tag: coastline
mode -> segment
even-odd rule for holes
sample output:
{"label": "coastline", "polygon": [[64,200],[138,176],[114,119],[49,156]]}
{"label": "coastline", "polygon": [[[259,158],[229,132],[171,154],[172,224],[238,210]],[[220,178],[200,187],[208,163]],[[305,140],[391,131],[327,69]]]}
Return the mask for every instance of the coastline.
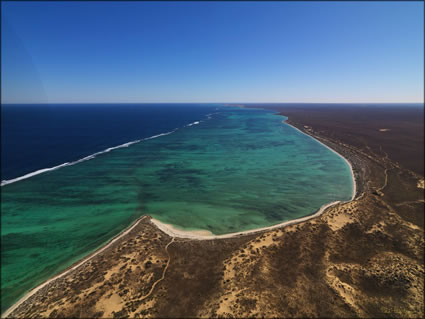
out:
{"label": "coastline", "polygon": [[352,165],[345,157],[332,148],[287,122],[288,118],[282,121],[283,124],[288,125],[319,143],[343,159],[349,167],[353,184],[352,198],[347,201],[336,201],[323,205],[313,214],[302,217],[270,226],[244,231],[220,235],[215,235],[207,230],[181,230],[172,225],[163,223],[157,219],[151,218],[151,222],[155,225],[162,231],[168,235],[174,237],[198,240],[209,240],[230,238],[240,236],[253,234],[300,223],[319,216],[328,208],[340,203],[346,203],[354,200],[357,194],[357,184]]}
{"label": "coastline", "polygon": [[347,164],[349,166],[353,182],[353,192],[351,200],[354,200],[357,194],[357,182],[354,173],[352,165],[347,159],[335,150],[330,147],[312,136],[302,131],[296,127],[286,121],[290,118],[286,118],[288,119],[281,122],[295,129],[301,133],[311,138],[337,155],[343,159]]}
{"label": "coastline", "polygon": [[[288,125],[313,139],[339,156],[349,165],[353,183],[353,191],[352,198],[347,201],[334,201],[330,203],[322,205],[319,210],[312,214],[292,220],[280,223],[275,225],[244,231],[220,235],[215,235],[206,230],[194,230],[190,231],[180,230],[171,225],[163,223],[151,217],[150,222],[156,226],[161,231],[171,237],[196,240],[206,240],[225,239],[242,236],[250,235],[301,223],[319,216],[323,214],[327,209],[340,203],[346,203],[352,201],[356,196],[357,189],[356,180],[351,163],[346,158],[330,147],[308,134],[287,122],[288,118],[281,123]],[[104,245],[82,259],[55,276],[47,280],[31,290],[27,293],[1,315],[1,318],[6,318],[24,302],[33,295],[53,281],[62,277],[81,266],[100,253],[108,248],[118,240],[126,235],[140,223],[140,221],[149,216],[145,215],[136,220],[119,234],[114,237]]]}
{"label": "coastline", "polygon": [[313,214],[277,224],[276,225],[268,226],[251,230],[244,231],[220,235],[208,234],[202,234],[202,232],[207,232],[209,231],[199,230],[190,231],[186,230],[180,230],[168,224],[165,224],[156,219],[151,218],[150,222],[163,232],[171,237],[175,237],[180,238],[196,240],[205,240],[226,239],[240,236],[249,235],[260,233],[266,231],[284,227],[296,224],[306,221],[319,216],[328,208],[343,202],[339,201],[336,201],[323,205],[318,211]]}
{"label": "coastline", "polygon": [[[33,295],[8,316],[17,318],[44,317],[72,318],[155,317],[301,317],[307,314],[313,317],[378,317],[384,314],[397,317],[423,317],[424,266],[423,259],[423,189],[417,189],[417,179],[385,153],[386,147],[402,145],[406,133],[413,138],[416,132],[402,130],[389,141],[376,129],[376,119],[381,120],[381,111],[365,109],[365,127],[371,127],[367,142],[362,135],[358,136],[357,109],[348,114],[346,109],[320,108],[320,113],[309,113],[309,108],[277,109],[289,118],[287,122],[319,140],[347,158],[352,165],[357,183],[357,195],[351,202],[346,194],[345,202],[328,209],[319,217],[293,226],[220,240],[199,240],[172,238],[157,228],[148,217],[138,223],[137,227],[110,247],[63,277],[53,281]],[[380,128],[398,124],[404,119],[390,116]],[[266,287],[273,287],[274,293],[262,298]],[[407,154],[418,154],[418,147],[411,148]],[[375,193],[375,189],[383,189],[385,196]],[[400,177],[394,184],[392,176]],[[420,158],[416,158],[416,164],[420,163]]]}
{"label": "coastline", "polygon": [[17,308],[29,298],[50,283],[64,276],[70,272],[78,268],[91,259],[108,248],[118,240],[125,236],[132,230],[144,219],[150,216],[144,215],[137,219],[130,225],[108,241],[108,242],[91,253],[89,255],[78,261],[50,279],[48,279],[39,285],[29,291],[23,296],[14,304],[3,313],[1,314],[0,318],[6,318]]}

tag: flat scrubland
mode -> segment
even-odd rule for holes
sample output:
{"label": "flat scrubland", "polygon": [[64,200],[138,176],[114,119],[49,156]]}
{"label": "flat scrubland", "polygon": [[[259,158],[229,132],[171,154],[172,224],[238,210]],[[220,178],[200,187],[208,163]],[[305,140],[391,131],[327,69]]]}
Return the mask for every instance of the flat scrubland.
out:
{"label": "flat scrubland", "polygon": [[76,269],[51,282],[30,297],[11,313],[10,317],[26,318],[43,317],[91,317],[280,317],[424,317],[424,252],[423,109],[401,108],[338,108],[326,106],[304,107],[267,105],[289,118],[288,123],[311,135],[340,153],[351,162],[357,182],[357,196],[353,201],[332,206],[319,217],[299,224],[260,233],[226,239],[200,240],[173,238],[162,232],[147,218],[141,219],[130,232]]}

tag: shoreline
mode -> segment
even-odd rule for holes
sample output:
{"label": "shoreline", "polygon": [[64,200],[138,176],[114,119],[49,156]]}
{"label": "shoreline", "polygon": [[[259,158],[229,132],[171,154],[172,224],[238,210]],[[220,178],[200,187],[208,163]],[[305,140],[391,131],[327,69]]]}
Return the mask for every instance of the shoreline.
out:
{"label": "shoreline", "polygon": [[[154,224],[159,230],[172,237],[196,240],[205,240],[226,239],[259,233],[266,231],[298,224],[322,215],[328,208],[341,203],[346,203],[354,200],[357,194],[357,181],[355,177],[351,163],[346,158],[330,147],[308,134],[287,122],[288,118],[281,123],[288,125],[311,138],[327,148],[342,158],[349,165],[353,183],[353,191],[352,198],[347,201],[334,201],[330,203],[322,205],[316,213],[270,226],[244,231],[220,235],[207,234],[211,232],[202,229],[189,231],[180,230],[171,225],[163,223],[151,217],[150,218],[150,223]],[[109,247],[118,240],[126,235],[138,225],[145,217],[149,217],[148,215],[143,215],[121,232],[111,239],[105,244],[90,254],[58,274],[37,286],[28,292],[9,308],[5,312],[1,314],[0,318],[6,318],[15,310],[29,298],[43,288],[53,281],[62,277],[79,267]]]}
{"label": "shoreline", "polygon": [[205,240],[226,239],[253,234],[284,227],[296,224],[312,219],[321,215],[328,208],[341,203],[346,203],[339,201],[335,201],[324,205],[317,211],[311,215],[306,216],[295,219],[270,226],[255,229],[232,233],[219,235],[209,234],[201,234],[201,232],[209,232],[205,230],[180,230],[169,224],[165,224],[156,219],[151,218],[150,222],[156,226],[160,230],[169,236],[172,237],[188,239],[197,240]]}
{"label": "shoreline", "polygon": [[352,179],[353,190],[351,199],[347,201],[334,201],[323,205],[313,214],[277,224],[260,228],[244,231],[220,235],[213,235],[210,231],[201,229],[193,230],[185,230],[179,229],[172,225],[163,223],[155,218],[151,218],[150,222],[152,223],[169,236],[174,237],[197,240],[207,240],[222,239],[253,234],[278,228],[282,228],[291,225],[300,223],[319,216],[328,208],[340,203],[346,203],[354,200],[357,194],[357,183],[351,163],[342,155],[332,148],[287,122],[288,118],[282,121],[283,124],[290,126],[305,135],[311,138],[343,159],[349,167]]}
{"label": "shoreline", "polygon": [[70,272],[78,268],[91,259],[108,248],[118,240],[125,236],[131,231],[144,219],[150,216],[144,215],[137,219],[131,224],[126,228],[103,245],[82,259],[71,265],[56,275],[49,279],[43,282],[29,291],[23,296],[14,304],[3,313],[1,314],[0,318],[6,318],[23,303],[29,298],[50,283],[64,276]]}
{"label": "shoreline", "polygon": [[340,157],[346,162],[350,169],[351,174],[353,183],[353,192],[352,197],[350,201],[354,200],[357,194],[357,181],[355,177],[352,165],[345,157],[329,146],[320,141],[312,136],[304,132],[303,131],[287,122],[288,118],[286,119],[281,122],[295,129],[301,133],[311,138],[334,153]]}

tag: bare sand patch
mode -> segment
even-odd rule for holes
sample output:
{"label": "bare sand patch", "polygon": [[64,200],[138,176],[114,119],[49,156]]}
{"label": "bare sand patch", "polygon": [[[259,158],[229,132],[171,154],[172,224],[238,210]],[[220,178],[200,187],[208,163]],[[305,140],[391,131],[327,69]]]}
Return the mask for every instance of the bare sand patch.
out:
{"label": "bare sand patch", "polygon": [[329,267],[326,271],[326,275],[327,281],[331,288],[339,295],[345,300],[345,302],[355,309],[360,313],[362,312],[356,304],[356,292],[354,288],[348,284],[344,282],[343,282],[335,275],[333,269]]}
{"label": "bare sand patch", "polygon": [[374,225],[367,231],[365,232],[368,233],[380,232],[384,231],[386,225],[385,222],[381,221],[380,222]]}
{"label": "bare sand patch", "polygon": [[113,274],[118,273],[120,268],[121,268],[121,266],[123,265],[119,264],[113,267],[109,270],[108,271],[104,276],[105,281],[109,281],[111,278]]}
{"label": "bare sand patch", "polygon": [[[162,224],[163,228],[158,227],[169,235],[176,237],[189,237],[201,238],[205,237],[214,236],[213,233],[207,230],[182,230],[171,224],[168,224],[162,223],[157,220],[153,218],[152,217],[152,222],[158,226],[158,222]],[[167,229],[167,231],[163,230]]]}
{"label": "bare sand patch", "polygon": [[352,217],[348,214],[344,213],[339,213],[341,214],[337,214],[332,217],[328,219],[328,223],[331,229],[334,231],[338,230],[345,226],[347,224],[353,222],[353,221]]}
{"label": "bare sand patch", "polygon": [[115,293],[108,298],[102,298],[97,302],[96,307],[99,311],[103,311],[103,313],[102,317],[106,318],[110,318],[113,317],[112,314],[113,312],[117,312],[121,310],[123,301],[119,295]]}
{"label": "bare sand patch", "polygon": [[237,291],[231,291],[227,294],[223,295],[220,299],[219,304],[219,306],[216,312],[217,316],[220,316],[225,317],[226,315],[231,317],[235,313],[234,309],[236,304],[237,304],[237,299],[242,295],[243,291],[247,290],[249,288],[245,288]]}
{"label": "bare sand patch", "polygon": [[[279,229],[285,227],[303,222],[314,218],[321,215],[327,209],[342,202],[339,201],[335,201],[328,204],[324,205],[314,214],[303,217],[285,222],[278,224],[266,227],[245,231],[220,235],[215,235],[210,232],[206,230],[188,231],[177,229],[173,226],[168,224],[165,224],[153,218],[150,219],[150,222],[155,225],[162,231],[168,235],[172,237],[182,238],[186,238],[200,240],[208,240],[226,238],[230,238],[244,235],[260,233],[269,230]],[[355,193],[354,191],[353,197]]]}

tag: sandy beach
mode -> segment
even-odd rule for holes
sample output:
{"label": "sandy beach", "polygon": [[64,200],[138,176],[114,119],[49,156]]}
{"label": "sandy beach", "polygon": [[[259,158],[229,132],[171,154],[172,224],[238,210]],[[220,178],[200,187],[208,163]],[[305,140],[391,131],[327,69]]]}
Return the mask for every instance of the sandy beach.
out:
{"label": "sandy beach", "polygon": [[[278,224],[271,226],[245,231],[221,235],[214,235],[210,232],[205,230],[198,230],[188,231],[177,229],[172,225],[163,223],[156,219],[152,218],[151,217],[150,222],[166,234],[172,237],[196,240],[207,240],[224,239],[249,235],[297,224],[311,219],[321,215],[327,208],[337,205],[341,201],[335,201],[328,204],[324,205],[314,214]],[[58,279],[66,275],[70,272],[76,269],[109,247],[118,240],[126,235],[140,223],[143,219],[149,216],[143,216],[137,220],[127,229],[118,235],[105,245],[73,266],[64,271],[31,290],[10,308],[5,311],[1,316],[1,318],[6,318],[20,305],[33,295],[53,281]]]}
{"label": "sandy beach", "polygon": [[[336,201],[323,205],[318,211],[311,215],[273,225],[271,226],[244,231],[220,235],[215,235],[207,230],[185,230],[179,229],[172,225],[163,223],[156,219],[152,218],[151,222],[157,226],[161,230],[170,236],[175,237],[199,240],[208,240],[229,238],[262,232],[300,223],[319,216],[328,208],[340,203],[340,201]],[[346,158],[330,147],[294,126],[288,123],[284,120],[282,123],[290,126],[301,133],[309,137],[328,149],[343,159],[347,164],[349,166],[353,184],[353,191],[351,200],[353,200],[356,196],[357,185],[352,165]],[[343,203],[349,202],[348,200]]]}
{"label": "sandy beach", "polygon": [[311,215],[288,221],[271,226],[244,231],[220,235],[214,235],[209,232],[205,230],[196,230],[192,231],[186,230],[180,230],[169,224],[165,224],[156,219],[152,218],[151,222],[155,225],[162,231],[168,235],[172,237],[184,238],[196,240],[206,240],[223,239],[248,235],[254,234],[270,230],[281,228],[288,226],[297,224],[311,219],[321,215],[327,208],[337,205],[341,201],[335,201],[328,204],[324,205],[315,213]]}
{"label": "sandy beach", "polygon": [[[247,235],[250,235],[259,233],[301,223],[317,217],[324,213],[328,208],[341,203],[349,202],[336,201],[323,205],[318,211],[313,214],[274,225],[250,230],[226,234],[220,235],[215,235],[207,230],[181,230],[170,224],[166,224],[154,218],[150,218],[150,222],[166,234],[172,237],[196,240],[208,240],[225,239]],[[30,291],[25,295],[16,303],[2,314],[1,317],[4,318],[11,314],[15,309],[38,291],[53,281],[62,277],[79,267],[109,247],[115,242],[129,233],[132,229],[136,227],[141,220],[149,216],[142,216],[125,230],[112,239],[104,246],[100,248],[79,262],[74,266],[72,266],[59,274],[41,284]],[[303,134],[308,136],[313,139],[339,156],[346,162],[350,169],[353,182],[353,192],[351,200],[355,199],[356,193],[356,181],[351,163],[339,153],[316,139],[288,123],[284,120],[282,123],[290,126]]]}
{"label": "sandy beach", "polygon": [[53,281],[65,276],[72,271],[78,268],[94,257],[104,251],[117,241],[128,234],[132,230],[144,219],[149,216],[143,216],[139,218],[129,226],[103,246],[98,249],[80,261],[76,264],[71,266],[55,276],[36,287],[31,290],[20,299],[11,307],[1,314],[1,318],[5,318],[9,316],[16,308],[41,289],[46,286]]}
{"label": "sandy beach", "polygon": [[353,200],[356,196],[357,188],[356,179],[354,174],[352,165],[346,158],[336,151],[327,145],[316,139],[312,136],[308,134],[307,134],[296,127],[288,123],[287,120],[285,120],[281,122],[283,123],[290,126],[301,133],[311,138],[334,153],[340,157],[346,162],[350,169],[351,174],[353,183],[353,192],[351,200]]}
{"label": "sandy beach", "polygon": [[[217,236],[205,230],[185,231],[146,216],[135,223],[109,243],[65,271],[32,290],[3,315],[22,318],[49,317],[189,317],[301,317],[305,316],[372,317],[394,314],[400,317],[422,317],[423,313],[423,228],[423,189],[416,186],[424,179],[403,169],[382,151],[386,145],[379,130],[373,128],[367,145],[356,135],[357,125],[350,116],[345,119],[342,112],[322,108],[318,120],[298,108],[287,115],[289,124],[331,149],[347,160],[353,177],[353,200],[329,203],[323,206],[314,214],[268,227]],[[389,127],[400,122],[399,117],[391,117],[380,127]],[[373,109],[364,117],[373,123]],[[345,125],[340,132],[341,124],[335,126],[335,119],[342,121]],[[394,140],[400,141],[404,139],[402,132]],[[273,293],[264,295],[272,286]]]}

